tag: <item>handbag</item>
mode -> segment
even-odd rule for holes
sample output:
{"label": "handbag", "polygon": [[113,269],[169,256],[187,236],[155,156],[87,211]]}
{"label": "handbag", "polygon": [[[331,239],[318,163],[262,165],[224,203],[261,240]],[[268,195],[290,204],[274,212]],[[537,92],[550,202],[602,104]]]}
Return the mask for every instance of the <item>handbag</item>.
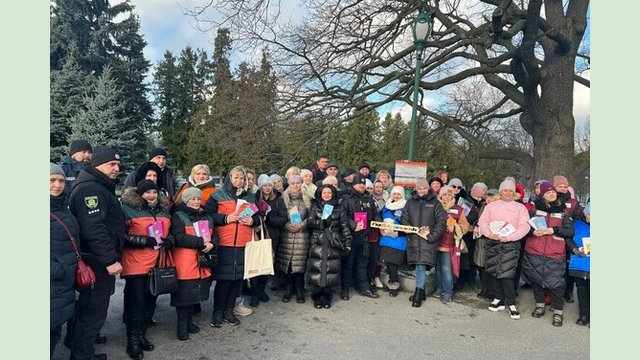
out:
{"label": "handbag", "polygon": [[75,276],[75,285],[78,290],[82,290],[86,289],[93,288],[96,281],[96,277],[94,272],[82,259],[77,246],[75,242],[75,239],[71,232],[64,222],[56,215],[52,212],[49,213],[55,220],[61,224],[67,233],[70,239],[72,246],[73,251],[76,253],[77,259],[77,266]]}
{"label": "handbag", "polygon": [[199,252],[198,255],[198,260],[199,266],[213,268],[213,267],[218,265],[219,262],[216,250],[214,248],[214,250],[207,253]]}
{"label": "handbag", "polygon": [[179,290],[176,267],[173,264],[171,253],[163,249],[159,249],[160,253],[156,262],[155,267],[151,269],[148,275],[148,288],[151,295],[156,296],[163,294],[173,293]]}
{"label": "handbag", "polygon": [[257,276],[268,275],[274,275],[273,257],[272,248],[272,240],[264,237],[264,225],[261,219],[261,235],[260,240],[254,240],[255,235],[255,231],[252,231],[252,241],[246,243],[244,255],[244,279],[249,279]]}

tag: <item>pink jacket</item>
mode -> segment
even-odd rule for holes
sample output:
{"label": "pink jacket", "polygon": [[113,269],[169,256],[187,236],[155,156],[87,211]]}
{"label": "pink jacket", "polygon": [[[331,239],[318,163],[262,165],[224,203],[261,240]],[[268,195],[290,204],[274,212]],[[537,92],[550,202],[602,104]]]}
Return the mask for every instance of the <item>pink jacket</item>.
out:
{"label": "pink jacket", "polygon": [[515,201],[509,201],[499,200],[491,203],[486,206],[479,220],[479,225],[482,235],[487,237],[491,235],[489,224],[494,221],[499,220],[507,222],[513,225],[516,229],[516,232],[506,237],[507,241],[517,241],[527,235],[530,229],[530,225],[528,224],[529,216],[528,212],[525,206]]}

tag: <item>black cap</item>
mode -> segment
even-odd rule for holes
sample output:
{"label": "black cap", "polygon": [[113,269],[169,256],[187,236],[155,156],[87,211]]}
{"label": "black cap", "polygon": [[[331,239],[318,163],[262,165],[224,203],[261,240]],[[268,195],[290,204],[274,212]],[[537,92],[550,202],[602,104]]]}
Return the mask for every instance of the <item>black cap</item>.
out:
{"label": "black cap", "polygon": [[354,169],[350,168],[346,168],[343,170],[342,177],[344,178],[356,173]]}
{"label": "black cap", "polygon": [[368,163],[363,161],[364,162],[361,162],[359,166],[359,170],[363,168],[369,168],[367,169],[371,170],[371,168],[369,164]]}
{"label": "black cap", "polygon": [[429,185],[430,185],[434,182],[439,182],[441,187],[445,186],[444,185],[443,181],[439,177],[435,177],[435,176],[430,179],[429,180]]}
{"label": "black cap", "polygon": [[135,190],[138,195],[143,195],[146,191],[151,190],[155,190],[157,191],[158,189],[156,185],[153,181],[146,179],[144,179],[137,183],[136,190]]}
{"label": "black cap", "polygon": [[326,168],[327,169],[332,167],[339,168],[337,164],[334,162],[329,162],[329,163]]}
{"label": "black cap", "polygon": [[116,160],[116,161],[120,161],[120,156],[113,148],[105,146],[97,146],[93,152],[91,163],[91,167],[96,167],[105,163]]}
{"label": "black cap", "polygon": [[358,173],[355,177],[353,181],[352,186],[358,184],[358,183],[362,183],[362,184],[366,185],[366,183],[367,177],[364,175]]}
{"label": "black cap", "polygon": [[168,155],[166,151],[162,148],[158,148],[155,148],[149,152],[149,159],[153,159],[155,157],[159,155],[166,156],[164,157],[168,158]]}
{"label": "black cap", "polygon": [[92,152],[93,150],[91,145],[88,141],[81,139],[73,141],[70,145],[70,149],[69,154],[72,155],[76,153],[77,152],[87,150]]}

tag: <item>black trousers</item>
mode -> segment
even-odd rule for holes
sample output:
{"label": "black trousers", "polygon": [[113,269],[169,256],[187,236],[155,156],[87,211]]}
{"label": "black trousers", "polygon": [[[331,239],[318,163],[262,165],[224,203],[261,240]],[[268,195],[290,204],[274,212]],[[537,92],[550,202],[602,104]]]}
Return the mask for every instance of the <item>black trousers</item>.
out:
{"label": "black trousers", "polygon": [[386,271],[389,276],[389,282],[399,282],[398,269],[398,265],[397,265],[390,263],[386,263]]}
{"label": "black trousers", "polygon": [[496,298],[493,287],[491,277],[491,275],[487,273],[484,267],[477,267],[478,270],[480,275],[481,285],[481,291],[486,295],[493,298]]}
{"label": "black trousers", "polygon": [[369,255],[367,269],[367,277],[370,284],[373,279],[375,271],[378,264],[379,258],[379,243],[369,243]]}
{"label": "black trousers", "polygon": [[95,353],[94,345],[96,336],[102,327],[106,319],[110,298],[115,289],[115,277],[108,274],[106,268],[99,266],[92,266],[96,276],[96,282],[93,289],[81,290],[76,310],[70,359],[75,360],[79,360],[92,359]]}
{"label": "black trousers", "polygon": [[499,279],[489,274],[486,275],[490,278],[493,290],[493,295],[496,298],[505,302],[507,306],[511,305],[515,305],[515,298],[516,296],[514,284],[514,279],[510,278],[505,278]]}
{"label": "black trousers", "polygon": [[142,331],[150,321],[155,310],[156,304],[156,297],[149,292],[147,284],[148,282],[148,275],[137,275],[135,276],[129,276],[125,278],[125,286],[124,309],[127,319],[127,327],[132,326],[129,324],[140,324],[141,328],[132,330]]}
{"label": "black trousers", "polygon": [[[342,258],[341,277],[341,284],[342,288],[348,288],[355,284],[357,290],[361,291],[370,290],[370,280],[368,280],[367,272],[369,253],[369,244],[365,236],[359,235],[354,235],[352,243],[352,248],[348,255]],[[355,280],[354,277],[354,271],[355,273]]]}
{"label": "black trousers", "polygon": [[577,287],[577,291],[579,310],[580,316],[590,318],[590,279],[586,279],[574,277],[572,277],[575,281]]}
{"label": "black trousers", "polygon": [[60,340],[61,336],[62,325],[50,330],[50,359],[52,359],[55,347],[57,343]]}
{"label": "black trousers", "polygon": [[526,241],[526,237],[518,241],[522,242],[521,243],[519,254],[518,261],[516,269],[516,273],[514,281],[514,289],[516,292],[519,285],[522,269],[522,264],[524,256]]}
{"label": "black trousers", "polygon": [[239,291],[241,291],[243,280],[242,279],[238,280],[218,280],[216,283],[214,293],[214,310],[221,310],[232,309],[235,305],[235,300]]}
{"label": "black trousers", "polygon": [[564,301],[564,297],[565,287],[562,287],[554,289],[545,289],[538,285],[533,284],[533,288],[534,296],[536,303],[545,303],[545,297],[544,295],[546,290],[549,290],[551,297],[551,301],[553,306],[555,310],[563,310]]}

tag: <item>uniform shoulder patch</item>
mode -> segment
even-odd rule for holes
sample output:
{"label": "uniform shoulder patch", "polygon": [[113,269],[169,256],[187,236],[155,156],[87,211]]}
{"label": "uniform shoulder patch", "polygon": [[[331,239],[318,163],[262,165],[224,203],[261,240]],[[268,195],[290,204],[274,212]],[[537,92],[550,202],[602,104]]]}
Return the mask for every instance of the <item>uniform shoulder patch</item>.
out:
{"label": "uniform shoulder patch", "polygon": [[98,197],[96,196],[88,196],[84,198],[85,205],[90,209],[94,209],[98,207]]}

